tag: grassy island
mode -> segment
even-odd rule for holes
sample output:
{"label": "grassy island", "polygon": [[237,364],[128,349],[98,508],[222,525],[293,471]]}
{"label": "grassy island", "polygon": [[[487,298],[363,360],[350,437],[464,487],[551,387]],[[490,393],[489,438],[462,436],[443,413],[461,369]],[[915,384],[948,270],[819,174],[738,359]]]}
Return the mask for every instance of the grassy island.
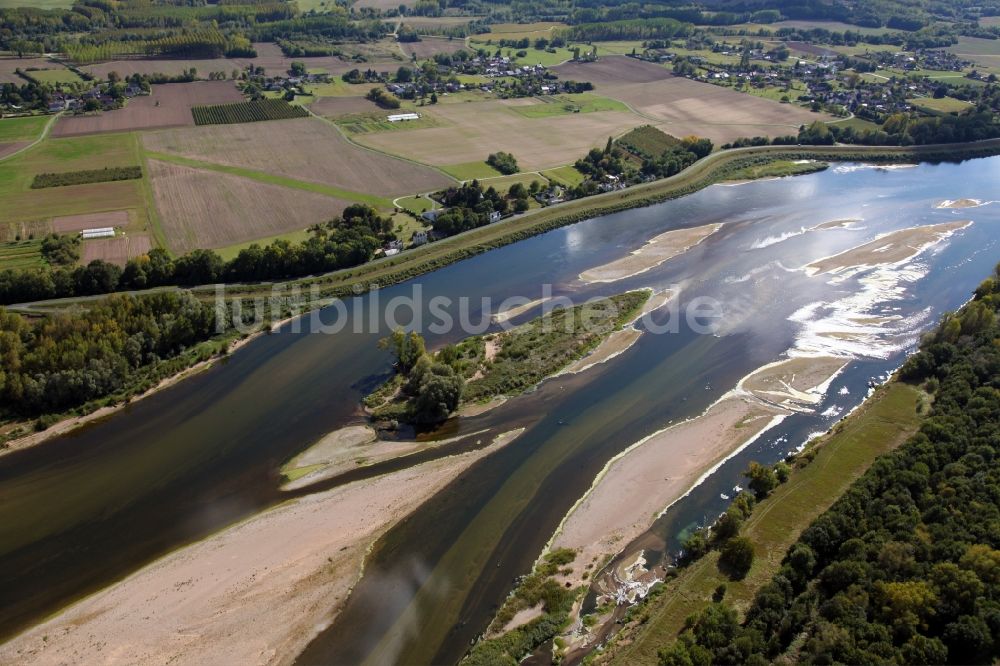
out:
{"label": "grassy island", "polygon": [[395,332],[380,343],[394,353],[396,373],[365,399],[365,405],[377,420],[423,424],[441,422],[462,405],[484,402],[500,396],[516,395],[529,389],[589,353],[612,334],[634,319],[652,294],[647,290],[637,290],[595,300],[570,308],[555,308],[530,321],[505,331],[469,337],[455,345],[448,345],[433,353],[427,353],[422,337],[415,333]]}

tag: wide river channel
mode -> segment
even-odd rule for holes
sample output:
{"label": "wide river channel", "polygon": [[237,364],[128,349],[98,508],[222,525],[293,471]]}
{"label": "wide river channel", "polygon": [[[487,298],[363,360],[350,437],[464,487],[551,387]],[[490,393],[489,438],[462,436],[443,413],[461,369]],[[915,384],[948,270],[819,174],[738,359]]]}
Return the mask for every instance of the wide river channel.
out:
{"label": "wide river channel", "polygon": [[[1000,202],[960,209],[937,207],[944,200],[1000,198],[1000,158],[886,169],[844,164],[809,176],[736,185],[717,185],[682,199],[585,221],[477,256],[403,284],[378,290],[320,315],[325,324],[346,323],[338,333],[311,332],[308,320],[259,338],[212,368],[72,434],[0,458],[0,636],[8,637],[68,603],[123,577],[163,554],[283,500],[278,470],[282,463],[335,428],[363,421],[358,399],[390,370],[388,354],[376,345],[388,331],[384,316],[395,296],[417,296],[424,324],[432,321],[425,306],[435,296],[446,297],[457,323],[462,309],[476,326],[510,296],[539,299],[544,287],[576,301],[642,287],[679,289],[679,315],[661,310],[651,320],[667,332],[646,332],[627,352],[585,373],[558,377],[484,415],[447,423],[437,435],[527,427],[519,438],[476,464],[378,541],[344,613],[299,657],[303,663],[447,663],[459,660],[520,575],[527,572],[564,516],[612,456],[668,424],[697,415],[756,368],[790,355],[835,354],[852,358],[814,412],[790,416],[728,461],[660,518],[649,539],[665,552],[675,548],[679,534],[721,512],[749,459],[772,463],[830,425],[865,398],[870,380],[885,377],[943,312],[959,307],[1000,259],[997,242]],[[897,229],[967,219],[974,223],[903,263],[812,276],[802,267]],[[724,225],[701,244],[660,266],[617,282],[588,284],[577,278],[582,271],[627,255],[661,232],[712,223]],[[707,297],[720,308],[712,332],[695,331],[683,317],[689,303]],[[431,348],[466,336],[458,323],[446,332],[423,331]],[[392,466],[358,470],[351,478],[374,474]],[[411,320],[404,308],[394,311],[402,323]],[[850,224],[816,228],[839,219]]]}

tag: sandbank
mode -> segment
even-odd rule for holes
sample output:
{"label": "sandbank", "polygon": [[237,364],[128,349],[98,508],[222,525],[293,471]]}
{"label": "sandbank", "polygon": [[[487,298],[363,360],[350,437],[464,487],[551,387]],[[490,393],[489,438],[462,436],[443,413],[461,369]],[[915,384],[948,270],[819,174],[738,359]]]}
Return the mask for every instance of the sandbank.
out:
{"label": "sandbank", "polygon": [[595,480],[587,494],[571,509],[558,528],[548,548],[571,548],[579,552],[571,575],[560,578],[574,586],[587,583],[582,576],[588,563],[598,567],[648,529],[657,516],[701,481],[710,470],[754,440],[794,411],[801,411],[815,406],[848,359],[832,357],[795,357],[764,366],[748,376],[699,416],[667,427],[637,442],[610,461]]}
{"label": "sandbank", "polygon": [[978,199],[962,198],[964,199],[952,200],[945,200],[937,204],[934,208],[943,209],[955,209],[972,208],[982,206],[988,203]]}
{"label": "sandbank", "polygon": [[585,271],[578,277],[585,282],[612,282],[637,275],[652,269],[697,245],[721,228],[721,222],[696,227],[669,231],[658,235],[649,240],[645,245],[626,256],[606,264]]}
{"label": "sandbank", "polygon": [[26,664],[84,663],[175,664],[255,664],[290,663],[312,638],[336,617],[361,573],[367,549],[382,534],[478,460],[515,439],[522,429],[498,435],[487,447],[287,502],[169,555],[67,609],[0,646],[0,662]]}
{"label": "sandbank", "polygon": [[948,237],[953,233],[970,225],[972,221],[964,220],[902,229],[884,234],[869,242],[834,255],[816,260],[804,267],[807,274],[812,275],[827,273],[837,273],[853,268],[898,263],[909,259]]}

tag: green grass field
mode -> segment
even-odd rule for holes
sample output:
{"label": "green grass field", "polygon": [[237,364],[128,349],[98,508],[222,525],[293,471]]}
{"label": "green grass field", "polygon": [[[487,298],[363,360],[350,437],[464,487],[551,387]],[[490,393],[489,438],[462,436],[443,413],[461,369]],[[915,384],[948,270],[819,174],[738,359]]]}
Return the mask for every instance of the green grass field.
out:
{"label": "green grass field", "polygon": [[32,117],[9,118],[0,120],[0,143],[20,141],[33,141],[39,136],[50,118],[46,116],[30,116]]}
{"label": "green grass field", "polygon": [[530,185],[532,181],[537,181],[545,187],[547,179],[543,176],[536,172],[527,172],[491,178],[484,178],[480,181],[484,187],[493,187],[502,194],[506,194],[515,183],[520,183],[526,186]]}
{"label": "green grass field", "polygon": [[442,170],[457,179],[462,180],[478,179],[495,177],[504,175],[483,161],[477,161],[446,166],[442,167]]}
{"label": "green grass field", "polygon": [[305,240],[310,236],[307,230],[296,231],[237,244],[221,248],[214,251],[227,261],[233,258],[242,250],[254,244],[263,247],[277,240],[285,240],[294,244]]}
{"label": "green grass field", "polygon": [[401,208],[419,214],[432,209],[434,205],[430,200],[422,196],[410,196],[406,197],[402,197],[396,200],[397,205]]}
{"label": "green grass field", "polygon": [[585,180],[585,176],[573,166],[565,166],[541,172],[543,176],[566,187],[573,187],[580,184]]}
{"label": "green grass field", "polygon": [[975,107],[967,102],[946,96],[941,98],[926,97],[922,98],[908,99],[907,102],[920,109],[932,112],[943,113],[963,113],[971,110]]}
{"label": "green grass field", "polygon": [[565,94],[535,98],[543,101],[543,103],[526,106],[514,106],[512,110],[528,118],[545,118],[576,113],[585,113],[601,111],[614,111],[629,112],[628,107],[620,101],[587,93]]}
{"label": "green grass field", "polygon": [[393,213],[392,217],[393,223],[393,230],[398,238],[408,245],[414,232],[428,229],[428,227],[423,221],[415,219],[406,213]]}
{"label": "green grass field", "polygon": [[795,541],[802,530],[824,511],[870,466],[877,456],[898,446],[916,429],[920,421],[916,406],[924,399],[921,392],[911,386],[893,382],[880,391],[815,446],[815,458],[803,468],[794,470],[789,480],[756,506],[740,533],[754,543],[756,557],[748,575],[742,581],[731,581],[717,569],[718,551],[712,552],[682,571],[676,579],[666,584],[663,592],[639,612],[647,619],[630,635],[634,640],[627,646],[613,648],[614,664],[657,664],[657,649],[671,643],[684,626],[685,619],[709,604],[714,591],[721,582],[727,585],[726,600],[743,613],[756,593],[777,571],[786,551]]}
{"label": "green grass field", "polygon": [[32,190],[29,185],[38,173],[58,173],[106,167],[131,166],[141,162],[136,136],[129,133],[118,133],[55,139],[49,138],[27,151],[0,162],[0,199],[5,203],[0,208],[0,222],[41,219],[56,216],[132,208],[145,211],[146,207],[142,191],[142,180],[121,181],[64,187],[53,190]]}
{"label": "green grass field", "polygon": [[[561,48],[553,49],[553,52],[535,49],[531,47],[526,50],[526,56],[517,58],[517,64],[522,65],[542,65],[546,67],[551,67],[562,63],[571,60],[573,56],[573,52],[567,48]],[[505,49],[505,53],[509,50],[514,56],[517,52],[517,49]],[[581,47],[581,52],[586,50],[590,47]]]}
{"label": "green grass field", "polygon": [[71,70],[64,68],[56,68],[54,69],[49,69],[29,71],[26,70],[26,74],[31,77],[42,83],[53,85],[60,84],[66,84],[83,83],[84,81],[81,77]]}

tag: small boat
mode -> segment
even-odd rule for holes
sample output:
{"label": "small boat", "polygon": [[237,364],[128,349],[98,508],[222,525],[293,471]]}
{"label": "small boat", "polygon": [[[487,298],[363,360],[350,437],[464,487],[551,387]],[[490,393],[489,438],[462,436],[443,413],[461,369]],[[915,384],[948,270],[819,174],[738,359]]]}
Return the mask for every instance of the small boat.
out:
{"label": "small boat", "polygon": [[725,500],[729,500],[730,498],[730,496],[723,493],[720,493],[720,495],[721,499]]}

